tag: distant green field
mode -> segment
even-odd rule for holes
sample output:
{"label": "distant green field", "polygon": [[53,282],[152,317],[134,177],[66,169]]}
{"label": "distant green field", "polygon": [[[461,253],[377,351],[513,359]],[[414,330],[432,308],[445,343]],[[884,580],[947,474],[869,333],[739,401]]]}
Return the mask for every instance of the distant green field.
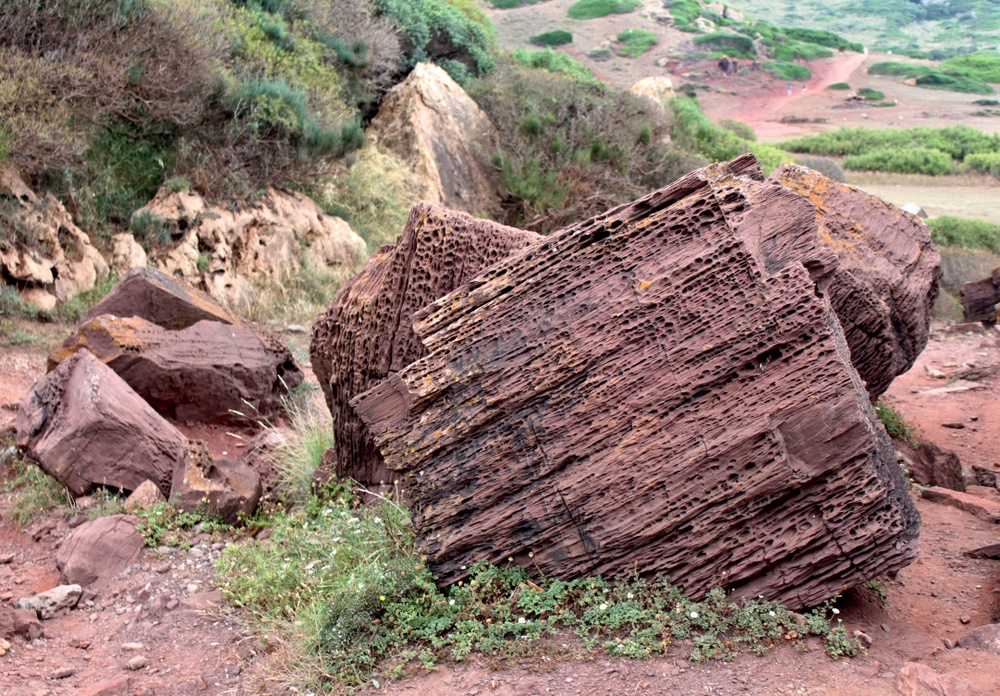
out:
{"label": "distant green field", "polygon": [[[981,46],[996,46],[1000,35],[1000,3],[995,0],[966,0],[947,2],[921,3],[914,0],[726,0],[725,4],[743,13],[749,18],[766,21],[777,26],[811,29],[819,27],[865,45],[873,49],[942,60],[957,55],[958,48],[967,52]],[[796,37],[814,43],[818,41]]]}

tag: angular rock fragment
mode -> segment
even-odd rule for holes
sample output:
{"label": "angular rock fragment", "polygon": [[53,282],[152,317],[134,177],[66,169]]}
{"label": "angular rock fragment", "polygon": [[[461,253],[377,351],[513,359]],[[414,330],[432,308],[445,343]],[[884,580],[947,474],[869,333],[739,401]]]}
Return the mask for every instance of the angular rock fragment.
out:
{"label": "angular rock fragment", "polygon": [[420,549],[443,584],[461,580],[475,561],[515,562],[555,578],[624,574],[663,575],[695,597],[720,583],[741,596],[761,595],[795,608],[813,605],[849,586],[907,564],[917,556],[919,521],[887,437],[852,366],[839,323],[821,292],[836,267],[833,255],[818,244],[815,207],[781,186],[764,183],[752,155],[689,174],[662,190],[562,231],[498,264],[416,314],[414,327],[429,353],[353,401],[391,468],[404,474]]}
{"label": "angular rock fragment", "polygon": [[819,229],[818,242],[836,253],[840,262],[828,290],[831,304],[843,328],[854,366],[865,383],[872,399],[884,393],[893,379],[910,368],[927,343],[932,308],[937,297],[941,271],[941,258],[931,240],[929,228],[917,218],[853,186],[836,182],[808,168],[785,163],[767,180],[789,188],[815,204]]}
{"label": "angular rock fragment", "polygon": [[240,320],[210,297],[182,281],[170,277],[150,267],[134,268],[99,302],[88,311],[82,324],[103,315],[113,315],[119,317],[139,317],[170,330],[184,329],[202,320],[216,321],[225,324],[241,324]]}
{"label": "angular rock fragment", "polygon": [[1000,624],[989,624],[980,627],[964,635],[958,639],[957,643],[959,647],[986,652],[1000,655]]}
{"label": "angular rock fragment", "polygon": [[212,461],[211,456],[201,443],[191,443],[189,456],[183,469],[175,473],[169,500],[174,507],[187,512],[201,512],[218,517],[227,524],[236,523],[241,515],[249,516],[255,510],[261,495],[261,477],[247,466],[226,460]]}
{"label": "angular rock fragment", "polygon": [[52,619],[61,609],[71,609],[76,606],[82,594],[82,587],[78,584],[67,584],[58,586],[49,590],[39,593],[31,597],[19,599],[17,605],[18,609],[25,609],[33,611],[43,620]]}
{"label": "angular rock fragment", "polygon": [[996,268],[988,278],[963,285],[960,289],[960,300],[963,307],[963,317],[965,322],[981,322],[985,325],[992,326],[997,322],[997,305],[1000,301],[1000,268]]}
{"label": "angular rock fragment", "polygon": [[370,486],[391,482],[397,478],[387,470],[365,427],[349,405],[350,400],[393,372],[426,354],[412,327],[412,313],[447,293],[487,267],[541,239],[539,235],[501,225],[427,203],[415,205],[396,244],[382,247],[369,261],[363,270],[340,289],[327,312],[315,322],[310,349],[311,363],[333,417],[338,477],[349,477]]}
{"label": "angular rock fragment", "polygon": [[151,507],[159,503],[166,502],[166,497],[156,484],[148,480],[144,482],[129,495],[125,503],[125,509],[130,512],[134,512]]}
{"label": "angular rock fragment", "polygon": [[86,350],[80,350],[35,384],[20,406],[16,419],[18,446],[25,448],[44,470],[58,480],[76,497],[86,495],[99,485],[132,491],[148,478],[164,492],[169,491],[172,474],[185,457],[188,440],[138,395],[117,374]]}
{"label": "angular rock fragment", "polygon": [[916,483],[928,486],[936,486],[964,492],[966,487],[961,464],[958,455],[951,451],[942,449],[930,443],[922,443],[919,449],[915,450],[905,443],[897,443],[898,451],[902,453],[911,476]]}
{"label": "angular rock fragment", "polygon": [[135,529],[140,519],[130,515],[112,515],[87,522],[74,530],[60,549],[56,557],[56,564],[64,582],[77,584],[91,589],[98,588],[119,574],[129,565],[137,560],[145,543],[143,536]]}
{"label": "angular rock fragment", "polygon": [[282,401],[305,377],[281,339],[248,325],[228,325],[213,321],[201,321],[180,331],[169,331],[139,317],[120,318],[104,314],[80,326],[49,359],[50,369],[77,351],[85,348],[110,367],[160,414],[182,422],[221,423],[244,423],[275,416],[283,410]]}

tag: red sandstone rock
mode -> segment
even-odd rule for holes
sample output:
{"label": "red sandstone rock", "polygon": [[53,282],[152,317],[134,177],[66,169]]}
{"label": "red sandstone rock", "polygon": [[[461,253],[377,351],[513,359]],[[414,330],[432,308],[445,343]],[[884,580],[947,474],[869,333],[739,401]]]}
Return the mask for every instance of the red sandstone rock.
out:
{"label": "red sandstone rock", "polygon": [[916,662],[909,662],[900,670],[897,680],[897,686],[900,696],[987,696],[964,680],[949,674],[940,674],[929,666]]}
{"label": "red sandstone rock", "polygon": [[957,454],[928,443],[922,443],[919,449],[915,450],[906,443],[896,441],[897,450],[902,454],[912,479],[917,483],[928,486],[937,486],[963,492],[966,490],[961,463]]}
{"label": "red sandstone rock", "polygon": [[176,509],[191,512],[199,511],[218,517],[227,524],[235,524],[241,516],[249,516],[254,512],[261,495],[261,480],[257,473],[245,465],[225,460],[212,461],[210,454],[201,443],[192,443],[184,468],[175,472],[169,500]]}
{"label": "red sandstone rock", "polygon": [[160,414],[181,422],[222,423],[245,423],[274,417],[283,411],[283,398],[305,378],[291,353],[279,338],[247,325],[228,325],[212,321],[202,321],[180,331],[169,331],[139,317],[119,318],[109,315],[102,315],[80,326],[49,359],[50,369],[84,347],[110,367]]}
{"label": "red sandstone rock", "polygon": [[59,550],[55,561],[64,582],[77,584],[87,588],[96,589],[119,574],[129,565],[138,559],[145,542],[143,536],[135,529],[140,519],[130,515],[114,515],[96,519],[85,523],[73,531]]}
{"label": "red sandstone rock", "polygon": [[1000,523],[1000,503],[988,499],[958,491],[939,487],[920,489],[920,495],[925,499],[935,503],[951,506],[969,513],[987,522]]}
{"label": "red sandstone rock", "polygon": [[815,207],[782,186],[761,183],[756,161],[748,156],[694,172],[660,191],[562,231],[494,266],[415,315],[415,330],[429,353],[353,401],[391,468],[404,474],[420,550],[443,584],[459,581],[475,561],[514,562],[547,576],[569,578],[593,575],[664,575],[696,598],[721,581],[739,596],[763,596],[795,608],[813,605],[850,586],[912,562],[918,552],[919,521],[885,431],[878,423],[850,358],[839,323],[821,291],[834,271],[836,258],[818,242]]}
{"label": "red sandstone rock", "polygon": [[963,285],[960,289],[960,298],[963,308],[963,317],[965,322],[981,322],[989,326],[995,325],[997,318],[997,304],[1000,300],[1000,268],[996,268],[988,278]]}
{"label": "red sandstone rock", "polygon": [[187,438],[158,414],[115,373],[85,349],[67,359],[33,387],[20,406],[16,419],[18,446],[25,448],[33,459],[77,497],[87,495],[98,485],[132,491],[149,478],[164,492],[169,492],[173,471],[186,457]]}
{"label": "red sandstone rock", "polygon": [[397,244],[384,246],[371,258],[363,270],[342,287],[326,312],[314,325],[310,350],[312,367],[325,394],[333,417],[338,476],[354,479],[371,487],[396,479],[386,468],[369,434],[348,403],[387,375],[424,356],[425,350],[412,330],[412,313],[464,283],[480,271],[542,238],[534,233],[519,230],[426,203],[415,205]]}
{"label": "red sandstone rock", "polygon": [[150,267],[133,268],[105,297],[88,311],[83,320],[87,322],[105,314],[121,317],[139,317],[170,330],[180,330],[203,320],[217,321],[227,324],[240,324],[240,320],[210,297],[185,282],[168,276]]}
{"label": "red sandstone rock", "polygon": [[845,334],[854,366],[864,381],[872,398],[884,393],[893,379],[910,368],[927,343],[931,315],[941,275],[941,258],[931,240],[929,228],[919,219],[855,187],[833,181],[812,169],[785,163],[767,181],[785,186],[815,204],[819,229],[818,242],[836,253],[840,262],[827,292]]}

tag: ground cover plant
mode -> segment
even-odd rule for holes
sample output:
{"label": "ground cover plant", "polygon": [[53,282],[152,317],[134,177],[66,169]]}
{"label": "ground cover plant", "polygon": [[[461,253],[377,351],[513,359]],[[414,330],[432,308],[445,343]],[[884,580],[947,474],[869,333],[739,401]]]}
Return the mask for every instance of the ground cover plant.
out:
{"label": "ground cover plant", "polygon": [[764,63],[762,67],[767,72],[778,79],[785,81],[793,81],[806,82],[812,75],[812,71],[805,66],[794,63],[782,61],[770,61]]}
{"label": "ground cover plant", "polygon": [[952,245],[967,249],[980,249],[1000,254],[1000,225],[987,221],[947,216],[935,217],[926,221],[931,230],[934,242],[939,245]]}
{"label": "ground cover plant", "polygon": [[978,94],[991,94],[996,91],[983,80],[973,75],[959,72],[949,72],[935,67],[899,62],[880,62],[870,66],[868,70],[869,74],[893,76],[914,80],[916,85],[926,88],[965,93]]}
{"label": "ground cover plant", "polygon": [[571,32],[563,30],[555,30],[547,32],[530,37],[529,41],[534,44],[541,46],[557,46],[572,43],[573,39]]}
{"label": "ground cover plant", "polygon": [[648,51],[659,42],[658,36],[652,32],[646,30],[633,28],[622,31],[617,35],[617,39],[620,45],[618,51],[620,55],[628,57],[635,58]]}
{"label": "ground cover plant", "polygon": [[568,9],[567,16],[572,19],[584,20],[600,18],[612,14],[628,14],[642,5],[641,0],[580,0]]}
{"label": "ground cover plant", "polygon": [[671,127],[671,139],[683,148],[697,153],[709,161],[720,161],[729,160],[743,153],[752,152],[757,158],[766,174],[776,169],[782,162],[793,160],[791,155],[772,145],[756,142],[743,137],[738,132],[714,123],[703,114],[695,101],[687,97],[675,97],[670,103],[673,114],[673,121]]}

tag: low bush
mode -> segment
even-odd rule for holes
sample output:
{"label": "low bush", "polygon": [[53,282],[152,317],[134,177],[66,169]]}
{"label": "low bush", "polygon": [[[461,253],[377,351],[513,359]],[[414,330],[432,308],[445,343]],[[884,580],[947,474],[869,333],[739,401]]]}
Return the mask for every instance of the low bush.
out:
{"label": "low bush", "polygon": [[949,59],[940,64],[939,68],[944,72],[954,75],[966,77],[986,83],[993,83],[1000,84],[1000,53],[996,48],[992,48],[968,55],[957,56]]}
{"label": "low bush", "polygon": [[620,45],[618,51],[620,55],[627,57],[635,58],[646,52],[659,42],[658,37],[653,33],[649,31],[641,29],[628,29],[617,34],[617,39]]}
{"label": "low bush", "polygon": [[853,155],[843,158],[843,168],[851,170],[878,171],[918,174],[939,175],[952,174],[955,170],[954,160],[946,153],[936,149],[916,147],[904,150],[880,149],[861,155]]}
{"label": "low bush", "polygon": [[833,90],[842,91],[846,91],[851,89],[850,83],[845,82],[838,82],[827,86],[826,89]]}
{"label": "low bush", "polygon": [[986,133],[964,125],[944,127],[922,127],[876,130],[864,128],[842,128],[835,131],[812,135],[783,143],[782,147],[790,151],[834,156],[859,155],[880,149],[891,149],[904,150],[912,148],[931,148],[946,153],[956,160],[960,161],[973,154],[1000,152],[1000,135]]}
{"label": "low bush", "polygon": [[950,72],[934,67],[898,62],[881,62],[873,65],[868,69],[869,74],[895,76],[914,80],[917,85],[928,88],[962,93],[981,94],[993,94],[995,90],[974,74],[963,74],[959,72]]}
{"label": "low bush", "polygon": [[773,44],[772,51],[773,58],[778,61],[791,62],[798,60],[810,61],[834,56],[833,52],[829,49],[819,45],[791,40],[777,43]]}
{"label": "low bush", "polygon": [[859,98],[868,101],[879,101],[885,99],[885,94],[881,91],[865,87],[863,88],[859,88],[856,93]]}
{"label": "low bush", "polygon": [[765,62],[762,66],[765,71],[777,78],[784,81],[796,81],[803,82],[808,80],[812,75],[811,70],[804,66],[794,63],[778,61]]}
{"label": "low bush", "polygon": [[794,159],[795,163],[809,168],[822,174],[832,180],[843,183],[847,181],[845,173],[839,164],[833,160],[823,157],[807,155],[796,155]]}
{"label": "low bush", "polygon": [[579,0],[568,9],[567,16],[572,19],[583,20],[594,19],[613,14],[628,14],[642,5],[642,0]]}
{"label": "low bush", "polygon": [[934,242],[939,245],[945,245],[956,246],[967,249],[980,249],[1000,254],[1000,225],[987,221],[949,216],[943,216],[935,218],[931,218],[926,221],[931,230]]}
{"label": "low bush", "polygon": [[863,52],[864,48],[861,44],[850,41],[832,32],[822,30],[802,28],[785,28],[781,31],[794,40],[835,49],[841,51],[847,50],[859,53]]}
{"label": "low bush", "polygon": [[585,65],[565,54],[548,48],[540,50],[532,50],[516,48],[510,54],[513,59],[525,67],[559,73],[583,82],[589,82],[595,85],[603,85]]}
{"label": "low bush", "polygon": [[1000,179],[1000,152],[993,152],[989,153],[970,154],[964,160],[964,170],[987,174]]}
{"label": "low bush", "polygon": [[694,24],[694,21],[699,17],[703,10],[701,4],[696,0],[664,0],[664,5],[673,17],[675,21],[675,27],[681,31],[692,32],[701,32]]}
{"label": "low bush", "polygon": [[753,129],[750,125],[738,120],[731,118],[724,118],[719,121],[718,125],[723,128],[748,141],[757,141],[757,136]]}
{"label": "low bush", "polygon": [[876,415],[890,436],[902,441],[914,449],[918,449],[920,444],[916,437],[915,429],[907,423],[892,401],[887,397],[883,396],[873,404]]}
{"label": "low bush", "polygon": [[[3,476],[4,484],[3,493],[13,494],[13,503],[10,514],[12,520],[20,529],[25,527],[54,508],[70,504],[72,500],[67,490],[38,466],[21,454],[4,457]],[[6,443],[0,443],[1,447],[6,447]]]}
{"label": "low bush", "polygon": [[710,50],[734,57],[738,57],[750,59],[754,58],[756,54],[754,42],[751,38],[743,35],[726,32],[715,32],[708,34],[704,34],[694,38],[694,44],[706,50]]}
{"label": "low bush", "polygon": [[571,32],[563,30],[554,30],[533,36],[528,40],[533,44],[541,46],[558,46],[572,43],[573,39]]}

